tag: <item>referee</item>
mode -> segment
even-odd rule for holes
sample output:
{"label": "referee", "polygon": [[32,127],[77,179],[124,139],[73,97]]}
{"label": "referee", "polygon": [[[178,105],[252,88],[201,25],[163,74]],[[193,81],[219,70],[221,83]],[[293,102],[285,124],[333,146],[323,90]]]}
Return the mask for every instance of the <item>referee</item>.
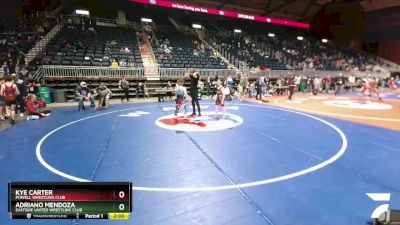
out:
{"label": "referee", "polygon": [[191,68],[190,70],[189,68],[188,74],[190,78],[190,94],[192,101],[191,100],[192,104],[193,111],[192,116],[196,115],[196,107],[197,105],[198,112],[198,116],[201,116],[201,112],[199,103],[198,98],[198,82],[200,77],[199,76],[195,69]]}

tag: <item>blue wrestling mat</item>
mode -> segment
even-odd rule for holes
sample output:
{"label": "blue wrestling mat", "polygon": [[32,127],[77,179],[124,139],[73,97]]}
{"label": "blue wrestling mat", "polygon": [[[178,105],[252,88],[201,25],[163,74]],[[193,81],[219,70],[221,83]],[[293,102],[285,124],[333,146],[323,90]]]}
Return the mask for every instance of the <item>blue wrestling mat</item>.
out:
{"label": "blue wrestling mat", "polygon": [[[55,109],[51,117],[39,120],[20,123],[0,133],[0,180],[1,186],[0,225],[23,224],[51,225],[56,224],[108,224],[207,225],[339,225],[366,224],[371,221],[371,214],[378,206],[388,203],[392,209],[400,208],[400,180],[398,174],[400,170],[400,132],[268,106],[235,102],[227,102],[227,116],[215,115],[212,102],[202,101],[202,117],[172,118],[176,106],[172,103],[157,103],[117,105],[108,110],[77,112],[76,107]],[[102,181],[128,181],[133,183],[133,211],[129,222],[81,220],[33,220],[29,221],[11,220],[7,212],[7,181],[81,181],[85,180]],[[375,202],[365,193],[391,193],[389,202]]]}

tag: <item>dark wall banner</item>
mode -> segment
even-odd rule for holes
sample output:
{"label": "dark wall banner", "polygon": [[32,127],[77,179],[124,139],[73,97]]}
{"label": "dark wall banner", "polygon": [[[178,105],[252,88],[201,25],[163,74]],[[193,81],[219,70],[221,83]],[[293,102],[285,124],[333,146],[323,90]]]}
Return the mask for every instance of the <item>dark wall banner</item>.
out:
{"label": "dark wall banner", "polygon": [[259,22],[275,24],[279,25],[295,27],[300,28],[307,29],[311,26],[308,24],[295,21],[272,18],[259,16],[240,13],[209,8],[192,5],[172,2],[160,0],[128,0],[134,2],[153,5],[170,8],[189,11],[209,14],[222,16],[240,19],[255,21]]}

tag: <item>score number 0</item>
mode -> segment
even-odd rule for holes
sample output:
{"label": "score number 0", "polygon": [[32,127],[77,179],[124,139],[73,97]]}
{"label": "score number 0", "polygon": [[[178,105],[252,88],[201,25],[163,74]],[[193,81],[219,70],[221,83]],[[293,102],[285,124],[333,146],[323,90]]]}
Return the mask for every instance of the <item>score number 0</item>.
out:
{"label": "score number 0", "polygon": [[[124,191],[120,191],[118,195],[119,195],[119,198],[123,199],[125,196],[125,192]],[[119,204],[119,210],[123,211],[125,207],[124,204]]]}

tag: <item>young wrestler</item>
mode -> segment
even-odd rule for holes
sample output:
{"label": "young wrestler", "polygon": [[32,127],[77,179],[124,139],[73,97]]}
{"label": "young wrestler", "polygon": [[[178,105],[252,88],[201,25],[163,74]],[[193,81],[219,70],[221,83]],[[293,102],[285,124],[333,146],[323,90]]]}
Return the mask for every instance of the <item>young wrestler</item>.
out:
{"label": "young wrestler", "polygon": [[378,88],[378,82],[375,81],[377,80],[371,79],[363,79],[364,82],[363,83],[361,90],[361,98],[363,98],[368,97],[368,101],[372,93],[372,92],[376,94],[377,95],[379,100],[381,101],[382,99],[380,96],[380,94]]}
{"label": "young wrestler", "polygon": [[177,116],[179,112],[182,107],[184,108],[184,116],[186,117],[187,110],[185,102],[185,100],[187,96],[187,91],[185,87],[183,86],[184,82],[184,78],[182,78],[178,80],[177,83],[175,90],[176,100],[176,105],[175,116]]}
{"label": "young wrestler", "polygon": [[10,115],[10,124],[13,125],[15,124],[15,113],[17,102],[17,97],[20,93],[17,87],[13,82],[13,76],[11,75],[6,75],[5,78],[5,83],[2,84],[0,88],[0,96],[4,96],[4,100],[5,104],[6,112],[7,115]]}
{"label": "young wrestler", "polygon": [[226,113],[224,105],[225,101],[225,87],[224,87],[222,82],[218,82],[217,85],[216,92],[215,103],[214,101],[215,107],[214,105],[216,115],[217,117],[219,107],[221,107],[223,112],[223,118],[227,117],[226,116]]}

